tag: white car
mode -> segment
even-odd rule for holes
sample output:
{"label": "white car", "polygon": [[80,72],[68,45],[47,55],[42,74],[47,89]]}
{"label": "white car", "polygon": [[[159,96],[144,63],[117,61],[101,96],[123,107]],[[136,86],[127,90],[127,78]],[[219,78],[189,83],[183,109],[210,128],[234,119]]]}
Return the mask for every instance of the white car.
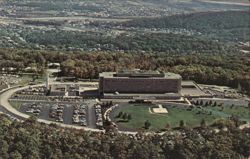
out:
{"label": "white car", "polygon": [[34,111],[34,109],[30,109],[25,112],[27,113],[33,113]]}

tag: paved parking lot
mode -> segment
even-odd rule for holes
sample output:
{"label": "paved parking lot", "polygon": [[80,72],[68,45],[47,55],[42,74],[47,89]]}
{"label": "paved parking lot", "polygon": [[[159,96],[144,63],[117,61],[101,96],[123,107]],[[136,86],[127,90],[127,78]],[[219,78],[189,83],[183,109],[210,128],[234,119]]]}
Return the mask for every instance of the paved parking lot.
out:
{"label": "paved parking lot", "polygon": [[48,97],[47,96],[33,95],[17,95],[13,96],[9,99],[14,100],[29,101],[40,101],[44,100],[44,101],[48,100]]}
{"label": "paved parking lot", "polygon": [[26,102],[24,101],[37,102],[44,102],[48,101],[55,102],[73,102],[71,103],[77,102],[75,103],[83,102],[84,100],[84,99],[80,97],[76,98],[75,97],[69,98],[71,97],[66,98],[53,96],[37,95],[12,95],[10,99],[9,97],[9,100],[16,101],[21,101]]}
{"label": "paved parking lot", "polygon": [[[92,121],[92,115],[95,119],[95,114],[88,110],[92,110],[92,107],[89,108],[88,104],[92,104],[92,102],[83,103],[79,103],[59,102],[25,102],[21,104],[19,112],[20,111],[30,115],[34,115],[38,117],[39,118],[47,120],[60,122],[65,124],[69,124],[85,126],[89,126],[93,128],[96,126],[91,123],[95,123],[95,121]],[[55,114],[54,118],[51,114],[51,112],[54,108]],[[59,112],[59,107],[63,107]],[[74,118],[78,119],[73,122]],[[62,121],[58,119],[62,118]],[[38,112],[37,108],[38,109],[40,110]],[[57,113],[60,112],[62,113]]]}

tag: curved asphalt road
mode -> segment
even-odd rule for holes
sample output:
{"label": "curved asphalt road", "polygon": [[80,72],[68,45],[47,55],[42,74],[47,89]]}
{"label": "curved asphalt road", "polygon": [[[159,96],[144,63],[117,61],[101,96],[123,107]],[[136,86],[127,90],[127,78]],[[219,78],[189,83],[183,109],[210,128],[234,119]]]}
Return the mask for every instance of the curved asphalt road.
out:
{"label": "curved asphalt road", "polygon": [[[17,91],[28,88],[31,86],[26,86],[24,87],[19,87],[11,88],[7,90],[2,92],[2,94],[0,91],[0,108],[2,105],[4,111],[3,112],[14,116],[21,120],[29,118],[30,116],[21,112],[17,111],[16,109],[12,107],[8,100],[11,96],[13,94]],[[97,129],[86,127],[79,126],[73,125],[71,125],[55,122],[42,119],[37,119],[38,121],[39,122],[47,124],[56,124],[62,127],[66,128],[79,129],[83,129],[87,131],[102,132],[104,132],[104,130]],[[121,133],[126,134],[131,134],[133,135],[137,133],[137,132],[122,131],[118,131]],[[34,85],[30,87],[33,87],[43,86],[45,84],[40,84],[38,85]]]}
{"label": "curved asphalt road", "polygon": [[[8,100],[11,96],[13,94],[17,91],[28,88],[31,86],[26,86],[24,87],[17,87],[11,88],[5,91],[0,91],[0,113],[1,111],[4,113],[9,114],[21,120],[29,118],[29,115],[23,113],[18,111],[10,105],[9,101]],[[104,132],[104,130],[96,129],[92,128],[66,124],[55,122],[42,119],[37,119],[38,121],[39,122],[47,124],[56,124],[59,126],[66,128],[78,129],[82,129],[88,131],[100,132]],[[119,131],[119,133],[134,135],[138,133],[137,132],[125,131]],[[247,123],[247,124],[240,126],[239,129],[249,128],[250,127],[250,123]],[[33,87],[43,86],[45,84],[40,84],[38,85],[34,85],[30,87]],[[151,134],[155,134],[152,132],[147,132],[146,135]],[[163,132],[161,133],[157,133],[158,135],[162,135],[165,133]]]}
{"label": "curved asphalt road", "polygon": [[[14,93],[19,90],[20,90],[30,87],[28,86],[24,86],[26,87],[13,88],[6,91],[0,94],[0,105],[8,111],[6,112],[11,112],[10,116],[11,115],[15,114],[14,115],[21,119],[28,118],[29,118],[29,115],[23,113],[18,111],[10,105],[9,101],[8,100],[11,96]],[[103,130],[87,128],[87,127],[78,126],[65,124],[55,122],[42,119],[38,119],[38,122],[41,122],[47,124],[51,124],[53,123],[58,125],[62,127],[69,128],[79,129],[83,129],[87,131],[103,131]],[[35,85],[31,87],[43,86],[41,85]]]}

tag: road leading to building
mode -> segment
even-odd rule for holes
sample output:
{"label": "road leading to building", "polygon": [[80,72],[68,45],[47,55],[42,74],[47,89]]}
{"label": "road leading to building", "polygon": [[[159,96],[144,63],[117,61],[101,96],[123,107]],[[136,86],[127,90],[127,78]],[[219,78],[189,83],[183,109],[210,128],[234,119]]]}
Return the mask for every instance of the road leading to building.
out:
{"label": "road leading to building", "polygon": [[[18,117],[22,119],[25,118],[29,118],[29,115],[23,113],[18,111],[10,105],[9,101],[8,100],[11,96],[13,94],[17,91],[30,87],[28,86],[24,87],[21,87],[10,89],[0,94],[0,105],[3,106],[4,109],[6,109],[6,111],[10,112]],[[38,119],[38,122],[41,122],[47,124],[51,124],[53,123],[58,125],[62,127],[69,128],[79,129],[83,129],[87,131],[104,131],[102,130],[96,129],[85,127],[73,125],[64,124],[55,122],[42,119]],[[43,85],[35,85],[31,87],[36,87],[41,86]]]}
{"label": "road leading to building", "polygon": [[91,128],[96,128],[96,121],[95,112],[94,105],[95,101],[94,100],[90,100],[85,103],[88,105],[88,109],[86,110],[88,110],[87,114],[88,116],[88,120],[87,118],[88,122],[88,126]]}

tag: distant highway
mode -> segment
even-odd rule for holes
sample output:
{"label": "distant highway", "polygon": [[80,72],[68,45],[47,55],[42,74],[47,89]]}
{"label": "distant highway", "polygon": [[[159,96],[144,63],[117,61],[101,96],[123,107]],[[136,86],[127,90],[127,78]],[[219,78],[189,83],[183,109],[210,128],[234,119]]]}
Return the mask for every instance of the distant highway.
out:
{"label": "distant highway", "polygon": [[232,2],[224,1],[217,1],[213,0],[211,1],[205,0],[200,2],[212,3],[217,4],[233,5],[246,6],[250,6],[250,3],[248,2],[236,2],[230,1]]}

